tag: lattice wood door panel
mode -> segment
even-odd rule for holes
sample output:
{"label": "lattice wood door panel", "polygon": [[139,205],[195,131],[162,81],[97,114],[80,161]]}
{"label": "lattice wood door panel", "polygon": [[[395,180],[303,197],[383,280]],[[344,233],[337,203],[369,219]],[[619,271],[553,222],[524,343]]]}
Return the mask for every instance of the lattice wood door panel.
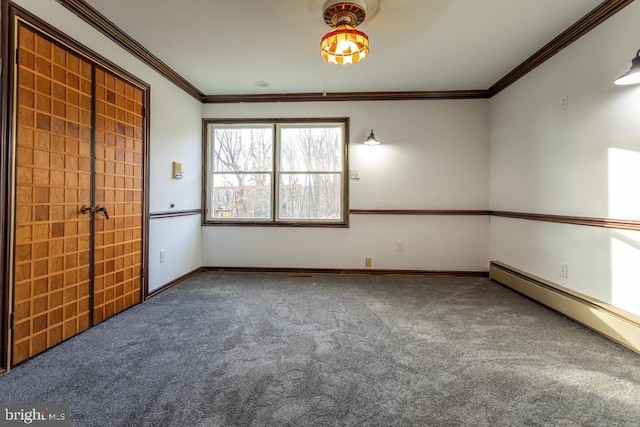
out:
{"label": "lattice wood door panel", "polygon": [[96,69],[96,176],[96,206],[104,205],[109,217],[102,213],[96,213],[95,231],[95,290],[94,321],[98,322],[141,301],[141,285],[143,186],[143,94],[141,90],[108,72]]}
{"label": "lattice wood door panel", "polygon": [[12,364],[17,364],[142,300],[144,178],[144,91],[20,23],[18,27],[17,100],[15,159],[15,231],[13,312],[14,316]]}
{"label": "lattice wood door panel", "polygon": [[18,363],[89,327],[90,323],[90,217],[79,213],[79,204],[91,202],[91,65],[24,27],[19,28],[19,42],[20,54],[17,81],[18,93],[17,102],[15,224],[15,266],[13,351],[12,364]]}

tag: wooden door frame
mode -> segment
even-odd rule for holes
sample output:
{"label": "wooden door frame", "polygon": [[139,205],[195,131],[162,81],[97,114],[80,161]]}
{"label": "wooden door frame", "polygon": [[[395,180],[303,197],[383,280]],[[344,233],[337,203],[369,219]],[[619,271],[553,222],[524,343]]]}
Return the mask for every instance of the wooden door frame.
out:
{"label": "wooden door frame", "polygon": [[1,0],[2,74],[2,114],[0,118],[0,138],[2,143],[0,147],[0,200],[5,208],[0,208],[0,231],[3,243],[0,249],[0,278],[3,283],[0,288],[0,372],[9,369],[11,364],[10,355],[12,348],[10,324],[10,318],[13,311],[13,299],[11,295],[11,289],[13,282],[13,274],[12,270],[14,239],[14,223],[11,219],[15,204],[11,196],[11,188],[15,184],[13,180],[12,149],[15,141],[13,132],[15,109],[13,73],[14,75],[16,42],[14,35],[19,21],[29,26],[61,46],[72,51],[90,62],[93,66],[103,68],[142,90],[144,102],[143,163],[143,206],[141,214],[143,226],[142,245],[142,271],[141,302],[148,296],[149,212],[149,169],[150,125],[150,85],[65,34],[31,13],[7,0]]}
{"label": "wooden door frame", "polygon": [[[9,0],[1,0],[0,9],[0,39],[2,66],[0,86],[1,97],[0,101],[2,113],[0,117],[0,203],[4,206],[0,210],[0,241],[7,242],[9,233],[7,216],[9,212],[8,193],[8,180],[10,167],[8,151],[11,139],[10,126],[9,92],[11,87],[9,81],[10,72],[9,47]],[[0,286],[0,372],[8,369],[9,343],[9,317],[10,301],[9,297],[10,287],[7,275],[8,265],[8,257],[7,244],[3,243],[0,247]]]}

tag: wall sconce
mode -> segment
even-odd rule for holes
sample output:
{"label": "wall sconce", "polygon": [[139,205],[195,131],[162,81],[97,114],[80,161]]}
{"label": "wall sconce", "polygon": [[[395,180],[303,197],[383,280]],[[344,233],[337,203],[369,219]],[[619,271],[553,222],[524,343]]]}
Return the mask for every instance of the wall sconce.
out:
{"label": "wall sconce", "polygon": [[381,144],[375,137],[373,130],[371,128],[370,134],[367,138],[363,143],[368,146],[373,146]]}
{"label": "wall sconce", "polygon": [[616,85],[627,85],[636,84],[640,83],[640,50],[636,53],[636,57],[632,59],[632,64],[630,70],[626,73],[618,78],[615,82]]}

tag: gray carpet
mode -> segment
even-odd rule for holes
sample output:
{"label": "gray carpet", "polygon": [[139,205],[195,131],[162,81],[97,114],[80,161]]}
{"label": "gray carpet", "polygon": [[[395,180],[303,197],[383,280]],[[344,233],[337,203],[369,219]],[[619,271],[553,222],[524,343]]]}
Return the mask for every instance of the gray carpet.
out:
{"label": "gray carpet", "polygon": [[61,403],[71,405],[73,426],[522,426],[638,426],[640,421],[640,356],[534,302],[483,278],[333,275],[295,277],[284,274],[255,274],[212,272],[197,275],[186,282],[91,329],[12,370],[0,380],[0,400],[4,403]]}

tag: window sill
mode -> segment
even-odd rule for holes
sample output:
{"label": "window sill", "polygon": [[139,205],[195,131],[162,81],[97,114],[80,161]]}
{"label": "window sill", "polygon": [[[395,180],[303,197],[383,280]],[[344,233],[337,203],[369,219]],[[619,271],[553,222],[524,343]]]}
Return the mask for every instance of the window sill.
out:
{"label": "window sill", "polygon": [[289,222],[257,221],[217,221],[207,220],[202,223],[203,226],[215,226],[248,227],[274,227],[297,228],[349,228],[348,222]]}

